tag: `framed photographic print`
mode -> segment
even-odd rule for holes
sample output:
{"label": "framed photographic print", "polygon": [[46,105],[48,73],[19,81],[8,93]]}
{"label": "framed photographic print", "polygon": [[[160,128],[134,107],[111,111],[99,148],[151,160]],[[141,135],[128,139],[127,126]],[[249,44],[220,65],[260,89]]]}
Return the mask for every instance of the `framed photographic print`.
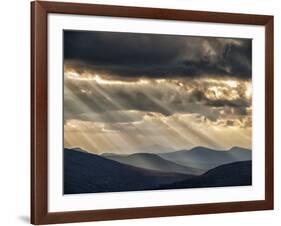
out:
{"label": "framed photographic print", "polygon": [[31,3],[31,78],[31,223],[43,224],[199,214],[273,209],[273,16],[223,13],[165,9],[36,1]]}

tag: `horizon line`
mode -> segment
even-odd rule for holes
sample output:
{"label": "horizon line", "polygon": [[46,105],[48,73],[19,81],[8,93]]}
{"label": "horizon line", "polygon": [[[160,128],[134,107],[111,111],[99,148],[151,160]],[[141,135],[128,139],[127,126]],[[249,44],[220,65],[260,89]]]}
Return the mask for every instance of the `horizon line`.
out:
{"label": "horizon line", "polygon": [[252,151],[252,149],[246,147],[238,146],[233,146],[227,149],[219,149],[211,148],[204,146],[195,146],[191,148],[187,149],[184,148],[176,150],[171,148],[171,151],[159,152],[160,151],[150,152],[135,152],[129,153],[111,152],[106,152],[98,153],[79,147],[75,146],[77,147],[64,147],[64,149],[79,149],[82,151],[92,154],[101,155],[106,154],[123,155],[143,154],[163,154],[176,152],[185,151],[191,151],[197,148],[201,148],[208,149],[211,151],[224,152],[230,151],[235,148],[239,148],[244,149],[248,151]]}

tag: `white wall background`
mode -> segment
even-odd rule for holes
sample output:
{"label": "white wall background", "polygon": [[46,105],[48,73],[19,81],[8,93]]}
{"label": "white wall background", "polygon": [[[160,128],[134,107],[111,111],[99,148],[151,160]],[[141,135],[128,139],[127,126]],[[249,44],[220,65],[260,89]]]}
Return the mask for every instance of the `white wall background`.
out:
{"label": "white wall background", "polygon": [[[27,225],[29,222],[30,176],[30,126],[30,101],[30,23],[30,5],[29,0],[6,0],[1,2],[0,21],[1,26],[0,43],[0,132],[0,176],[1,180],[0,189],[0,225]],[[149,224],[157,226],[184,225],[214,225],[218,226],[223,225],[233,226],[242,225],[253,225],[257,226],[267,224],[271,226],[280,225],[281,215],[281,197],[280,193],[281,183],[281,176],[280,178],[281,167],[279,161],[281,157],[280,151],[281,141],[278,136],[281,132],[280,122],[281,108],[278,102],[281,97],[281,90],[278,86],[281,82],[281,77],[279,76],[281,72],[281,48],[280,44],[281,36],[281,5],[278,5],[279,1],[269,0],[261,0],[257,1],[249,0],[238,0],[234,1],[224,0],[81,0],[82,2],[93,3],[123,5],[170,8],[247,13],[266,14],[275,15],[275,134],[275,211],[265,211],[238,213],[205,215],[178,217],[114,221],[90,223],[84,223],[80,225],[113,226],[141,226]]]}

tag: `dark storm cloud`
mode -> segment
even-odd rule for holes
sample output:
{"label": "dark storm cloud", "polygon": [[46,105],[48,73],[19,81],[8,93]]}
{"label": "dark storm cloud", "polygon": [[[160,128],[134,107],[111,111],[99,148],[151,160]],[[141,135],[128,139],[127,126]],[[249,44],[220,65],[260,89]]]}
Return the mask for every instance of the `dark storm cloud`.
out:
{"label": "dark storm cloud", "polygon": [[215,107],[226,107],[243,108],[250,107],[251,105],[251,101],[246,98],[245,96],[241,95],[240,98],[235,99],[231,100],[225,98],[217,99],[212,99],[208,98],[204,92],[200,90],[196,89],[190,95],[189,99],[193,101],[194,102],[201,102],[208,106]]}
{"label": "dark storm cloud", "polygon": [[132,78],[140,76],[155,77],[175,77],[214,76],[230,76],[248,79],[251,77],[251,48],[251,40],[247,39],[208,38],[202,37],[181,36],[169,35],[142,34],[110,32],[64,31],[64,51],[65,63],[76,64],[77,70],[92,70],[98,73],[122,76]]}
{"label": "dark storm cloud", "polygon": [[223,99],[221,100],[208,100],[207,98],[206,103],[207,105],[215,107],[223,107],[227,106],[231,107],[240,108],[250,107],[251,105],[251,103],[245,99],[243,98],[238,98],[240,99],[232,100],[227,100]]}

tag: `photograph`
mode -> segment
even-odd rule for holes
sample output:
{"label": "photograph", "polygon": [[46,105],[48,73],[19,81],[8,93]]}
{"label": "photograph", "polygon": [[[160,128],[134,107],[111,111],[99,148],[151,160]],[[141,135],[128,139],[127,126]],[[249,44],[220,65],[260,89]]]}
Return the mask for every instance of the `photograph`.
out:
{"label": "photograph", "polygon": [[74,194],[110,192],[121,192],[170,189],[192,189],[252,185],[252,38],[193,36],[169,34],[136,33],[82,30],[67,30],[63,31],[63,149],[63,195]]}

